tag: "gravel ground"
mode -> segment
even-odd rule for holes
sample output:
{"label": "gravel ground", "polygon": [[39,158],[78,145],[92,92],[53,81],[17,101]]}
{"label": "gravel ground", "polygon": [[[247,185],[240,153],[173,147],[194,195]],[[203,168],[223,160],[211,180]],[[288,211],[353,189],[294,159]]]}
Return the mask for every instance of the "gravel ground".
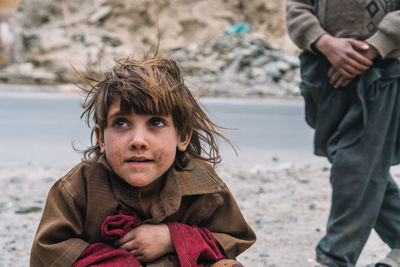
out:
{"label": "gravel ground", "polygon": [[[325,224],[329,209],[330,190],[329,183],[329,166],[324,164],[308,164],[296,165],[289,163],[275,162],[271,164],[264,164],[242,167],[219,167],[219,173],[230,187],[246,219],[256,232],[258,239],[255,245],[239,256],[239,260],[246,266],[313,266],[314,246],[324,232]],[[2,190],[0,197],[0,267],[7,266],[28,266],[30,247],[40,219],[47,192],[56,179],[66,172],[66,168],[53,168],[41,166],[0,166],[0,186]],[[363,266],[379,259],[387,253],[388,249],[373,232],[366,246],[357,266]],[[392,171],[398,182],[400,178],[400,169],[395,167]]]}

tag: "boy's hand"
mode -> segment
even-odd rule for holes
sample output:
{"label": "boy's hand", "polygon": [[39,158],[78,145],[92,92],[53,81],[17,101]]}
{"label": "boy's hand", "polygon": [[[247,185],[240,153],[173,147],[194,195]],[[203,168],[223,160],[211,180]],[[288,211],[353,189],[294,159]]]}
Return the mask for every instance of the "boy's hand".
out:
{"label": "boy's hand", "polygon": [[[333,85],[336,88],[342,87],[346,87],[353,79],[354,78],[347,78],[342,75],[341,72],[332,66],[328,72],[328,76],[330,80],[329,83]],[[369,49],[365,51],[360,51],[359,53],[361,54],[372,61],[378,54],[377,50],[373,47],[369,45]]]}
{"label": "boy's hand", "polygon": [[372,61],[362,53],[370,49],[370,47],[367,43],[353,39],[347,38],[337,38],[332,36],[328,34],[324,34],[316,41],[314,45],[320,52],[324,54],[335,69],[340,73],[343,78],[352,79],[360,74],[366,70],[372,65]]}
{"label": "boy's hand", "polygon": [[114,242],[114,246],[125,250],[131,253],[141,262],[149,262],[153,261],[158,258],[171,252],[174,252],[174,248],[170,234],[168,226],[165,224],[160,224],[154,225],[148,224],[144,224],[139,226],[127,233],[121,238]]}

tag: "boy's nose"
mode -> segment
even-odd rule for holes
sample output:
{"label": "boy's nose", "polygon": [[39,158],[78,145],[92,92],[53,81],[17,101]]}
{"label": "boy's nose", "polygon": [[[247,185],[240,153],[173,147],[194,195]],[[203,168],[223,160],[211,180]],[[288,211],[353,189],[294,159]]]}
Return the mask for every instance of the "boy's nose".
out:
{"label": "boy's nose", "polygon": [[149,144],[148,143],[145,130],[141,129],[135,129],[132,134],[130,142],[130,148],[140,150],[147,149]]}

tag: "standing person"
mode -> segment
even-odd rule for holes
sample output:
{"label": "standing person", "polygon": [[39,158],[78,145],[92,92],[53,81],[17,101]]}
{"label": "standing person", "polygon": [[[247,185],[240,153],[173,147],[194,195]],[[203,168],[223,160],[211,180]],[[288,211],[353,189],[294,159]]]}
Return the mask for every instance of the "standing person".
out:
{"label": "standing person", "polygon": [[223,136],[217,132],[218,126],[210,121],[185,85],[179,65],[170,59],[154,58],[139,60],[126,58],[117,61],[115,67],[88,92],[82,116],[86,116],[88,124],[93,123],[92,133],[96,136],[97,142],[85,151],[85,159],[54,184],[49,193],[41,221],[31,251],[30,266],[71,266],[76,267],[93,266],[180,266],[184,267],[219,266],[242,266],[233,259],[255,242],[255,234],[243,217],[238,206],[228,188],[218,176],[213,168],[220,159],[216,138]]}
{"label": "standing person", "polygon": [[315,129],[314,150],[315,154],[327,157],[332,164],[330,179],[332,190],[331,207],[325,234],[316,247],[316,261],[325,266],[354,266],[373,228],[391,249],[390,254],[375,266],[400,266],[400,191],[390,174],[390,166],[400,163],[400,63],[396,58],[400,56],[400,0],[352,0],[287,0],[286,4],[288,33],[297,46],[305,51],[300,55],[301,67],[301,80],[300,89],[305,101],[307,123]]}

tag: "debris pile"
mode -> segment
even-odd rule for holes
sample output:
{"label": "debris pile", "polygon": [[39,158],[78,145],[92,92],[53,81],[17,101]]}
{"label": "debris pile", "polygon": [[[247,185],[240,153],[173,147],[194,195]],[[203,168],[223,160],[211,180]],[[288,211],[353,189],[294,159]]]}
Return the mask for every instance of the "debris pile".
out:
{"label": "debris pile", "polygon": [[[258,0],[213,1],[199,0],[194,2],[183,0],[150,1],[90,0],[86,1],[74,0],[21,0],[20,7],[7,17],[2,18],[11,26],[15,39],[10,64],[0,70],[0,83],[42,85],[58,87],[60,83],[77,82],[78,77],[71,66],[90,75],[103,72],[113,64],[113,59],[132,55],[141,58],[157,40],[157,24],[159,29],[160,43],[160,55],[169,55],[180,61],[184,69],[189,75],[188,80],[193,83],[192,89],[200,88],[197,92],[202,95],[221,96],[284,96],[297,94],[298,70],[298,63],[292,44],[287,41],[283,16],[283,1],[279,0],[268,1]],[[281,52],[280,48],[286,48],[288,54]]]}
{"label": "debris pile", "polygon": [[179,49],[173,52],[171,57],[180,62],[183,69],[190,76],[189,80],[194,81],[201,86],[202,90],[208,95],[217,96],[234,96],[238,97],[247,96],[279,96],[298,95],[299,69],[299,61],[297,56],[293,53],[284,53],[279,50],[273,48],[268,39],[265,35],[254,33],[256,34],[236,35],[225,35],[202,45],[193,44],[186,48]]}

